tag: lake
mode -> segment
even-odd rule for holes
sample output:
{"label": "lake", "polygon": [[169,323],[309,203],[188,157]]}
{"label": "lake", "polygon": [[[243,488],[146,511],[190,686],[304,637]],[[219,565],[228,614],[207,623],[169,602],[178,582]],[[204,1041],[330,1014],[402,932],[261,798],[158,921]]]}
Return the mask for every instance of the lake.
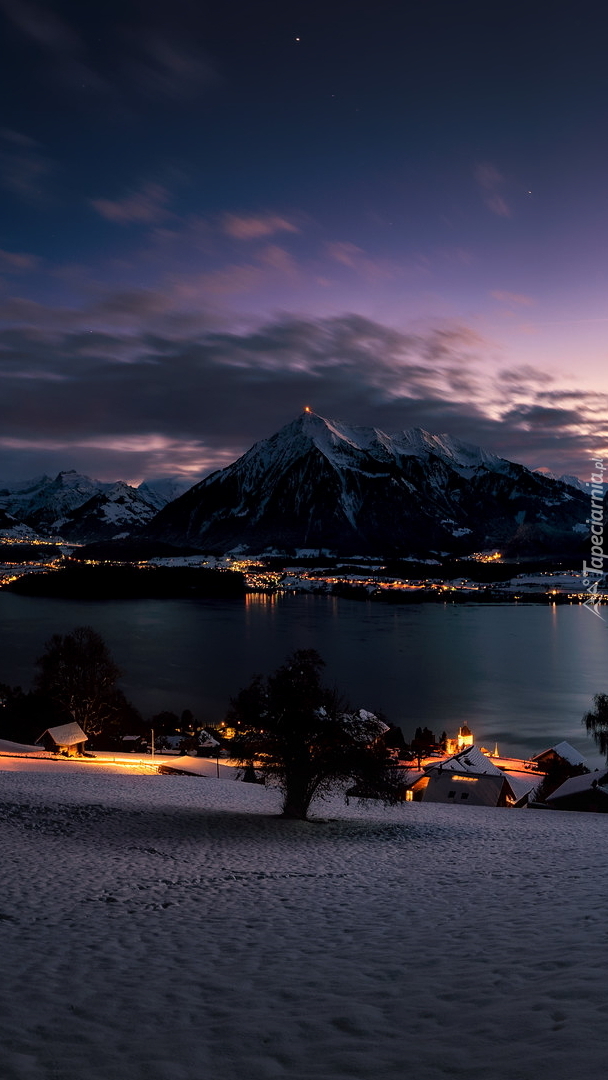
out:
{"label": "lake", "polygon": [[394,606],[322,596],[252,594],[240,600],[162,600],[83,602],[20,597],[0,590],[0,681],[29,688],[35,673],[35,662],[51,633],[64,633],[79,625],[91,625],[104,637],[123,672],[122,689],[147,718],[165,708],[178,713],[188,707],[204,723],[222,720],[231,697],[257,673],[269,673],[295,648],[316,648],[326,661],[325,682],[336,686],[354,706],[380,710],[410,738],[418,724],[453,735],[464,721],[472,729],[477,743],[492,748],[497,741],[501,752],[526,756],[565,738],[587,755],[594,767],[603,763],[580,723],[596,692],[608,692],[608,625],[580,605],[447,605],[430,604]]}

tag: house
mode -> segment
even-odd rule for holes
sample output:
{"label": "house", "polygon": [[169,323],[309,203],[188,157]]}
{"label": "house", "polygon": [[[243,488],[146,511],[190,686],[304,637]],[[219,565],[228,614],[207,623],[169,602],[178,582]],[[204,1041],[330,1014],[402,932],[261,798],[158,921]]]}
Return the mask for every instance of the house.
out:
{"label": "house", "polygon": [[512,806],[523,805],[527,800],[527,795],[538,780],[532,776],[524,778],[513,778],[500,769],[477,747],[471,746],[444,760],[426,766],[423,776],[417,779],[412,786],[414,799],[441,803],[492,806]]}
{"label": "house", "polygon": [[545,772],[545,777],[537,792],[537,798],[546,803],[548,796],[553,794],[567,780],[590,772],[585,762],[584,757],[567,742],[563,741],[536,755],[533,760]]}
{"label": "house", "polygon": [[36,740],[36,744],[42,743],[45,750],[56,753],[60,753],[70,756],[82,755],[87,741],[87,736],[76,722],[73,722],[48,729]]}
{"label": "house", "polygon": [[180,754],[185,751],[183,745],[185,741],[185,736],[181,734],[166,735],[162,734],[156,738],[156,750],[163,753]]}
{"label": "house", "polygon": [[198,748],[210,750],[220,746],[220,743],[208,732],[202,729],[199,735]]}
{"label": "house", "polygon": [[423,801],[449,803],[453,804],[467,802],[468,805],[489,806],[509,806],[508,798],[510,791],[508,783],[502,774],[468,775],[460,775],[452,771],[434,770],[429,778],[429,782],[423,793]]}
{"label": "house", "polygon": [[586,766],[586,759],[573,747],[566,741],[562,741],[557,744],[533,756],[532,761],[536,761],[542,770],[547,770],[550,766],[559,765],[563,765],[564,768],[569,767],[574,769]]}
{"label": "house", "polygon": [[121,749],[127,752],[144,752],[147,747],[147,743],[145,737],[140,735],[126,735],[121,737],[120,743]]}
{"label": "house", "polygon": [[572,777],[568,779],[546,798],[546,802],[551,809],[602,813],[608,813],[608,772],[605,770]]}

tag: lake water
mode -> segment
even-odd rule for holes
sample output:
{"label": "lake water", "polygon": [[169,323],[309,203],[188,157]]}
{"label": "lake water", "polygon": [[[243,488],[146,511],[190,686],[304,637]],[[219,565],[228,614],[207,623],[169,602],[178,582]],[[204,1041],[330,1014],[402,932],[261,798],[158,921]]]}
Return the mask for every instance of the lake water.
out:
{"label": "lake water", "polygon": [[501,752],[526,756],[565,738],[589,757],[594,767],[604,763],[579,723],[596,692],[608,692],[608,625],[580,606],[491,605],[418,605],[390,606],[319,596],[268,596],[255,594],[241,600],[79,602],[20,597],[0,590],[0,681],[29,688],[35,673],[35,660],[53,632],[64,633],[79,625],[91,625],[104,637],[124,674],[121,686],[146,718],[166,708],[177,713],[188,707],[205,723],[222,720],[230,698],[257,673],[269,673],[295,648],[316,648],[326,661],[325,682],[336,686],[354,705],[381,710],[411,738],[417,724],[453,734],[464,721],[470,726],[478,743],[492,748],[497,741]]}

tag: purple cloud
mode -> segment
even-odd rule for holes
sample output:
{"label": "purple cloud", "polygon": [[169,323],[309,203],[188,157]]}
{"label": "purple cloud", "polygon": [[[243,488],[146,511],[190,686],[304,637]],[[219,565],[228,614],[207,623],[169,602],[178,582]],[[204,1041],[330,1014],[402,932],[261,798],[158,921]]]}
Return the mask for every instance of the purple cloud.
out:
{"label": "purple cloud", "polygon": [[243,215],[230,213],[223,216],[221,226],[224,233],[234,239],[247,241],[263,239],[279,232],[298,233],[299,229],[294,223],[281,215],[272,213]]}
{"label": "purple cloud", "polygon": [[163,186],[156,183],[150,182],[143,185],[140,190],[131,192],[121,199],[113,200],[105,198],[90,199],[90,204],[99,214],[107,220],[120,225],[139,224],[151,224],[161,222],[171,215],[166,205],[169,200],[169,194]]}
{"label": "purple cloud", "polygon": [[391,430],[420,426],[436,433],[447,432],[534,467],[545,466],[556,472],[584,471],[587,453],[598,445],[604,428],[596,394],[574,393],[547,389],[544,374],[529,367],[503,373],[500,392],[484,370],[484,341],[469,327],[440,325],[423,332],[406,333],[351,313],[324,319],[284,317],[240,333],[191,321],[191,312],[166,308],[154,333],[147,318],[154,308],[157,294],[134,290],[109,294],[87,309],[58,312],[38,307],[36,314],[7,300],[0,310],[17,324],[0,335],[0,474],[20,473],[72,466],[109,478],[180,472],[192,476],[227,463],[259,438],[267,436],[309,404],[322,415]]}

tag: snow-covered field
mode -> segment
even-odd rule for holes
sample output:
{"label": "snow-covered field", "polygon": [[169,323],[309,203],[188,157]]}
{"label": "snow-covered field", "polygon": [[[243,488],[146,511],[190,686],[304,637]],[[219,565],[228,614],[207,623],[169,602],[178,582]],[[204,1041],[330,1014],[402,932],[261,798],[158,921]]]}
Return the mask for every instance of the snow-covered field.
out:
{"label": "snow-covered field", "polygon": [[260,787],[211,778],[111,772],[109,766],[19,760],[0,757],[0,934],[0,1073],[3,1080],[378,1080],[461,1078],[466,1080],[597,1080],[605,1075],[608,1018],[607,819],[600,816],[409,803],[392,810],[337,801],[320,805],[314,823],[287,822],[277,817],[277,793]]}

